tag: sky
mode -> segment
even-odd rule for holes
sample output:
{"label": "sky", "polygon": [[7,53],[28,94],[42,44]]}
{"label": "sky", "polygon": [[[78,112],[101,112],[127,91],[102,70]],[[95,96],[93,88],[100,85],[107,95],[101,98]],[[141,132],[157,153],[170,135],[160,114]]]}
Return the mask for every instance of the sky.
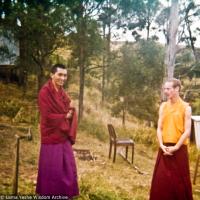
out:
{"label": "sky", "polygon": [[[128,31],[125,33],[124,34],[122,30],[113,30],[113,31],[115,34],[115,36],[113,36],[113,40],[120,41],[134,41],[134,39],[132,35],[132,31]],[[167,43],[166,42],[164,34],[161,32],[157,32],[156,34],[159,38],[159,42],[163,44]],[[196,47],[200,47],[200,34],[197,38],[197,42],[196,40],[195,45]],[[194,28],[199,27],[199,21],[196,21],[194,24],[193,29],[196,29]],[[140,32],[143,37],[146,38],[146,30],[143,30],[145,31]],[[166,7],[169,4],[166,0],[162,0],[162,2]],[[195,4],[199,4],[200,6],[200,0],[194,0]],[[150,35],[154,35],[156,33],[152,31],[151,30]],[[185,0],[180,0],[183,1]]]}

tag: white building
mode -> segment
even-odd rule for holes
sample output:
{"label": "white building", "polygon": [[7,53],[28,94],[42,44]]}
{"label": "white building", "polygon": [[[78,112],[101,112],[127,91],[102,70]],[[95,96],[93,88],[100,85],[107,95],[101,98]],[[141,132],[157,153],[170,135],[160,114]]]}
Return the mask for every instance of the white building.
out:
{"label": "white building", "polygon": [[[9,39],[13,37],[9,37],[4,36],[0,33],[0,65],[14,65],[16,60],[19,55],[19,45],[18,43],[13,40],[15,39]],[[8,35],[10,36],[12,34]]]}

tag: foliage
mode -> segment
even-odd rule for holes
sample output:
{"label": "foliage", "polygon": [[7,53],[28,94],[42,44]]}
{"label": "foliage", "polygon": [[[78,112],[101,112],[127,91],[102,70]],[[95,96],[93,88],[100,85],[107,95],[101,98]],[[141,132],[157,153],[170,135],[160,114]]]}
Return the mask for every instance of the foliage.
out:
{"label": "foliage", "polygon": [[153,128],[146,127],[143,125],[142,125],[138,128],[128,128],[126,129],[122,128],[118,128],[117,131],[121,138],[126,137],[131,138],[136,142],[134,143],[140,144],[151,145],[153,149],[154,148],[157,147],[156,130],[157,129]]}
{"label": "foliage", "polygon": [[92,135],[92,136],[97,138],[101,141],[106,141],[107,137],[108,139],[106,127],[101,123],[97,121],[94,120],[94,117],[92,121],[92,119],[83,119],[80,124],[79,126],[79,130],[81,131],[85,131],[87,134]]}
{"label": "foliage", "polygon": [[[169,14],[169,7],[165,6],[161,6],[162,1],[154,0],[94,0],[83,0],[65,1],[61,0],[41,1],[33,1],[26,0],[22,1],[1,1],[0,19],[1,23],[0,28],[1,36],[4,31],[11,32],[14,38],[19,44],[20,56],[17,63],[20,69],[20,73],[22,77],[24,71],[37,74],[39,88],[42,83],[45,75],[45,70],[49,68],[51,64],[57,61],[68,63],[68,67],[73,67],[80,72],[79,109],[83,113],[84,90],[85,80],[85,73],[89,73],[96,77],[104,78],[101,83],[100,88],[102,88],[102,97],[104,92],[104,87],[109,87],[110,80],[119,79],[114,84],[120,91],[118,92],[107,90],[107,96],[113,95],[115,99],[120,95],[125,97],[123,91],[127,93],[136,93],[134,97],[130,95],[125,105],[117,100],[114,103],[113,114],[119,114],[123,107],[131,106],[130,113],[140,116],[141,119],[151,119],[153,114],[157,108],[157,104],[153,106],[153,102],[157,102],[158,98],[158,86],[154,82],[160,85],[160,80],[163,76],[163,67],[161,66],[162,52],[155,51],[156,46],[152,41],[146,42],[139,42],[136,47],[129,49],[136,54],[132,56],[129,50],[121,49],[120,55],[123,59],[117,57],[114,61],[110,55],[111,47],[111,39],[117,36],[116,29],[131,30],[134,37],[138,42],[141,37],[140,31],[146,30],[147,34],[147,39],[150,40],[151,36],[150,31],[157,30],[161,32],[162,30],[166,37]],[[197,27],[193,30],[194,21],[199,19],[199,6],[193,0],[188,0],[180,3],[181,12],[179,13],[181,17],[180,36],[179,41],[184,41],[188,46],[192,46],[195,58],[199,56],[193,47],[199,34],[199,28]],[[186,56],[181,62],[181,65],[176,65],[176,76],[181,76],[192,77],[199,74],[198,63],[190,63]],[[70,58],[57,59],[52,55],[60,46],[70,50]],[[8,48],[0,46],[0,54],[8,58]],[[131,85],[126,91],[124,84]],[[159,27],[153,27],[154,21]],[[157,32],[154,38],[158,38],[159,34]],[[149,102],[150,107],[143,102]],[[115,74],[115,70],[119,71],[118,75]],[[119,78],[125,79],[120,83]],[[143,86],[135,84],[141,82]],[[147,94],[145,99],[143,94]],[[94,71],[90,69],[99,69]],[[122,85],[120,89],[117,86]],[[132,62],[133,68],[130,67]],[[126,61],[127,58],[131,61]]]}
{"label": "foliage", "polygon": [[56,1],[44,1],[36,3],[29,1],[12,1],[14,2],[8,1],[10,2],[3,2],[3,11],[5,14],[4,18],[0,19],[2,22],[0,28],[0,30],[6,31],[10,31],[13,35],[14,40],[19,44],[19,56],[16,64],[19,68],[22,76],[23,72],[25,71],[30,73],[34,73],[38,75],[38,87],[40,88],[43,82],[44,76],[44,69],[49,67],[50,63],[51,65],[50,57],[57,48],[65,46],[65,33],[69,28],[71,23],[68,17],[69,13],[67,8],[62,4],[57,4]]}
{"label": "foliage", "polygon": [[192,73],[191,68],[194,63],[194,56],[193,56],[191,51],[188,49],[183,50],[180,54],[177,54],[176,61],[175,75],[175,77],[183,78],[188,77],[190,77],[191,71]]}
{"label": "foliage", "polygon": [[198,94],[198,98],[196,98],[192,104],[192,114],[195,115],[200,115],[200,103],[199,96]]}
{"label": "foliage", "polygon": [[88,1],[83,1],[77,0],[73,3],[69,4],[71,11],[71,18],[70,18],[74,25],[71,31],[68,36],[68,42],[71,47],[72,53],[72,57],[73,61],[71,63],[75,64],[75,68],[76,66],[79,70],[80,74],[79,88],[80,86],[79,93],[79,114],[78,112],[79,122],[82,118],[83,114],[83,107],[85,80],[85,76],[86,70],[91,64],[91,59],[93,56],[97,56],[101,47],[102,40],[100,36],[99,26],[96,20],[94,19],[96,15],[95,13],[98,13],[98,9],[102,2],[102,0]]}
{"label": "foliage", "polygon": [[129,196],[125,193],[121,192],[121,194],[116,192],[112,186],[108,187],[109,183],[103,178],[102,177],[98,177],[94,175],[93,177],[88,179],[88,176],[86,176],[81,179],[80,190],[80,194],[81,194],[78,200],[118,200],[129,200],[133,198],[127,197]]}
{"label": "foliage", "polygon": [[191,143],[189,146],[188,150],[190,154],[189,155],[190,162],[193,162],[191,161],[196,162],[198,156],[198,152],[199,153],[197,148],[196,145],[197,144]]}
{"label": "foliage", "polygon": [[22,104],[18,101],[14,100],[0,100],[0,115],[3,116],[3,115],[7,116],[11,118],[15,117],[15,116],[20,109],[21,105]]}
{"label": "foliage", "polygon": [[[146,29],[147,35],[147,37],[145,38],[149,39],[150,37],[151,26],[160,8],[160,4],[159,0],[146,0],[148,1],[142,0],[131,0],[131,3],[129,9],[128,17],[126,17],[125,22],[128,29],[132,31],[132,33],[133,37],[137,40],[141,38],[141,36],[140,31]],[[155,27],[153,28],[152,26],[152,30],[156,28]]]}
{"label": "foliage", "polygon": [[194,22],[199,20],[200,18],[200,9],[198,3],[192,0],[187,0],[189,1],[183,1],[183,4],[182,2],[181,7],[182,9],[180,14],[181,20],[180,26],[182,29],[181,35],[182,33],[181,41],[184,41],[188,47],[190,47],[192,50],[196,61],[200,61],[196,53],[195,43],[197,42],[197,38],[199,34],[199,30],[200,32],[198,25],[194,25],[196,24]]}
{"label": "foliage", "polygon": [[[121,109],[123,105],[127,111],[131,114],[141,119],[155,122],[156,118],[157,109],[159,101],[160,84],[161,85],[164,73],[163,72],[163,57],[162,48],[158,46],[152,41],[142,41],[134,45],[132,44],[127,44],[123,46],[118,54],[118,59],[115,59],[112,68],[112,73],[111,71],[113,81],[110,90],[110,97],[116,105],[114,109],[117,107]],[[124,101],[120,104],[119,97],[123,97]],[[118,113],[120,110],[118,108]]]}
{"label": "foliage", "polygon": [[[90,66],[91,62],[91,58],[93,58],[93,56],[97,56],[100,52],[102,47],[102,41],[99,32],[99,27],[96,21],[92,19],[88,18],[85,18],[81,20],[82,25],[84,28],[84,33],[74,32],[71,33],[68,37],[69,44],[71,45],[72,55],[72,59],[75,59],[80,58],[80,54],[81,54],[80,50],[80,45],[84,47],[83,49],[84,59],[85,65],[87,62],[87,66],[85,66],[85,68]],[[74,61],[74,66],[71,67],[79,67],[79,65],[77,65],[81,63],[75,63]],[[80,27],[76,27],[76,29],[79,29]],[[79,24],[77,24],[77,26],[81,25]]]}
{"label": "foliage", "polygon": [[34,124],[38,123],[39,119],[38,120],[39,116],[38,113],[37,106],[28,107],[24,106],[22,106],[19,110],[15,116],[12,121],[16,123],[25,123]]}

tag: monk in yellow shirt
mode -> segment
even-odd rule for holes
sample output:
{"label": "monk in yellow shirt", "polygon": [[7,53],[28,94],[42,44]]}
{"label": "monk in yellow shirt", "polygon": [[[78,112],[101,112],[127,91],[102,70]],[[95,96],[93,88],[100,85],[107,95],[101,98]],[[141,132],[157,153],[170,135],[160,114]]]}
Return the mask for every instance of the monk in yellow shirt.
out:
{"label": "monk in yellow shirt", "polygon": [[172,79],[165,82],[164,87],[164,93],[167,98],[167,102],[162,103],[160,107],[157,132],[157,136],[160,148],[158,154],[153,176],[152,181],[150,195],[150,200],[192,200],[192,190],[189,169],[188,151],[187,150],[188,139],[190,135],[191,123],[191,107],[185,102],[180,98],[179,94],[181,87],[181,82],[177,79]]}

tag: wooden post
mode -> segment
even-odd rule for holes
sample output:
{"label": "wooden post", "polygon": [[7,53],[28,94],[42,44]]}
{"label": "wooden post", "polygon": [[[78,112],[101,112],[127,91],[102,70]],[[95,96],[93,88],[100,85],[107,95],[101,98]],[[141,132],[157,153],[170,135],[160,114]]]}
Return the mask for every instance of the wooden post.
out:
{"label": "wooden post", "polygon": [[18,193],[18,186],[19,170],[19,157],[20,143],[20,139],[26,139],[30,141],[31,139],[32,141],[32,133],[30,127],[28,129],[28,134],[23,136],[15,135],[16,139],[16,146],[15,161],[15,165],[13,179],[13,184],[12,193],[13,195],[17,195]]}
{"label": "wooden post", "polygon": [[18,193],[18,181],[19,165],[19,155],[20,141],[20,137],[17,135],[15,135],[16,139],[16,146],[15,161],[15,166],[14,170],[13,185],[12,194],[15,195],[19,194]]}

